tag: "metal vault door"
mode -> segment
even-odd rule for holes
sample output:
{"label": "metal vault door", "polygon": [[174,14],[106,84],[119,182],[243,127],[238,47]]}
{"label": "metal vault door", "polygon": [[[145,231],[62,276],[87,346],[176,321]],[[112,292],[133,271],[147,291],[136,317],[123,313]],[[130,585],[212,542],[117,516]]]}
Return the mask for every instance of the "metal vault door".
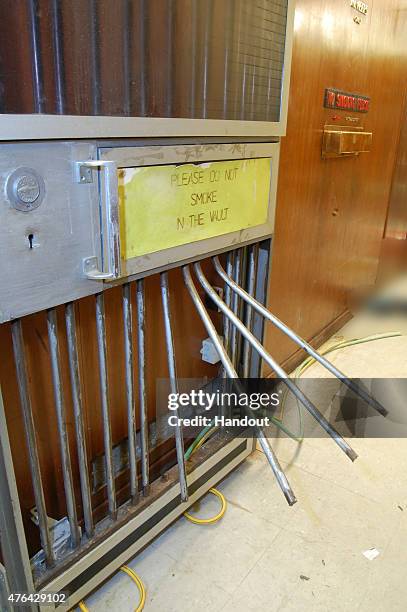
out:
{"label": "metal vault door", "polygon": [[[228,259],[238,282],[244,282],[243,266],[250,266],[250,287],[264,301],[267,281],[268,239],[259,250],[258,239],[270,235],[273,223],[278,157],[278,143],[247,143],[194,145],[184,142],[172,147],[138,147],[136,142],[115,148],[106,144],[68,141],[3,144],[0,169],[4,193],[0,215],[3,228],[1,282],[5,289],[0,296],[2,331],[11,338],[14,357],[14,369],[25,435],[24,450],[28,457],[40,545],[32,553],[27,550],[27,516],[22,515],[7,428],[7,414],[13,406],[1,406],[2,444],[1,480],[2,492],[2,550],[11,592],[67,591],[70,607],[144,545],[251,452],[253,440],[221,436],[207,444],[186,469],[183,454],[182,431],[176,431],[176,466],[166,470],[165,480],[149,478],[149,439],[145,382],[145,276],[159,272],[169,379],[173,388],[176,384],[174,343],[167,269],[216,253],[228,251],[232,245],[241,245]],[[123,260],[120,249],[119,199],[118,184],[121,169],[157,165],[164,168],[189,164],[253,162],[257,159],[265,160],[269,173],[264,223],[177,246],[165,252]],[[55,523],[47,511],[43,458],[44,442],[38,434],[41,417],[33,408],[35,377],[27,350],[31,313],[39,313],[46,325],[46,343],[57,427],[58,449],[66,511],[56,522],[65,524],[68,536],[61,551],[55,544]],[[89,458],[83,409],[84,373],[78,350],[78,308],[83,297],[92,300],[97,340],[97,363],[104,448],[107,508],[103,517],[96,521],[92,504]],[[107,357],[109,341],[106,334],[105,296],[111,291],[121,291],[121,313],[115,313],[122,323],[127,415],[128,475],[128,495],[124,501],[118,497],[114,467],[109,390],[111,381]],[[241,356],[237,334],[229,335],[236,368]],[[65,349],[69,365],[69,380],[64,379],[63,365]],[[68,404],[74,415],[74,431],[69,433]],[[79,465],[79,490],[75,483],[73,464]],[[254,270],[259,251],[265,264]],[[138,438],[136,434],[136,409],[139,422]],[[259,362],[253,359],[253,368],[258,370]],[[137,311],[136,330],[132,312]],[[138,357],[135,373],[134,352]],[[242,245],[256,243],[248,249]]]}
{"label": "metal vault door", "polygon": [[[185,294],[218,352],[222,366],[220,374],[233,380],[239,391],[239,377],[258,376],[264,359],[306,409],[352,461],[357,455],[262,346],[263,323],[269,320],[384,415],[384,409],[265,308],[270,241],[273,225],[279,144],[273,143],[225,143],[149,145],[133,142],[70,142],[4,144],[1,172],[4,188],[1,216],[4,238],[1,244],[1,284],[5,289],[0,298],[1,320],[9,332],[14,354],[14,371],[23,421],[40,542],[33,554],[29,554],[20,503],[7,428],[8,405],[1,405],[1,458],[0,465],[2,550],[11,591],[66,591],[70,607],[116,570],[252,451],[253,438],[240,439],[223,432],[205,445],[189,465],[185,465],[182,430],[176,430],[173,459],[162,478],[151,478],[150,461],[151,442],[146,403],[146,281],[158,274],[168,375],[171,390],[177,387],[173,317],[177,303],[170,300],[172,269],[181,268]],[[133,238],[132,229],[123,235],[123,203],[134,207],[142,201],[142,191],[125,193],[126,178],[133,187],[133,178],[146,175],[158,194],[157,176],[171,177],[192,164],[195,172],[226,170],[231,162],[245,172],[257,189],[257,169],[268,195],[260,201],[261,218],[244,217],[244,208],[236,209],[240,227],[227,226],[213,235],[193,234],[190,240],[178,237],[156,249],[142,248],[143,232],[136,233],[133,248],[125,243]],[[25,339],[28,315],[37,311],[46,325],[46,348],[48,353],[66,512],[59,519],[68,528],[64,548],[57,549],[47,507],[41,451],[44,442],[38,439],[39,416],[33,412],[33,384]],[[78,348],[78,309],[84,297],[90,299],[94,329],[99,399],[98,408],[103,434],[106,510],[95,518],[90,481],[89,455],[84,420],[83,396],[86,385]],[[125,495],[120,498],[114,464],[112,430],[112,409],[108,388],[113,384],[107,358],[112,340],[106,333],[106,304],[113,291],[120,295],[119,310],[112,316],[121,323],[124,361],[120,366],[125,389],[128,465]],[[294,505],[296,497],[263,430],[257,427],[256,434],[287,502]],[[74,431],[68,434],[67,405],[74,413]],[[65,348],[70,377],[63,379],[62,360]],[[75,488],[72,464],[79,464],[79,483]],[[214,279],[223,286],[224,300],[214,289]],[[156,206],[165,208],[169,203],[157,197]],[[205,294],[215,310],[209,311]],[[154,223],[146,228],[154,235]],[[69,438],[75,438],[74,452]]]}

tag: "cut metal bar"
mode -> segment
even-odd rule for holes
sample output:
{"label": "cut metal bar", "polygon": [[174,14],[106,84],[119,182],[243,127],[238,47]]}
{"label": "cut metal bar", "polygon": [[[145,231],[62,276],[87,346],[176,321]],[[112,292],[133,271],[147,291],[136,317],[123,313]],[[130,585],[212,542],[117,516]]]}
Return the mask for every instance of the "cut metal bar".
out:
{"label": "cut metal bar", "polygon": [[77,343],[75,317],[75,305],[71,302],[66,304],[65,317],[70,377],[75,426],[77,450],[78,454],[80,480],[83,512],[86,534],[89,538],[93,536],[94,532],[94,526],[92,514],[92,505],[87,454],[81,390],[80,375]]}
{"label": "cut metal bar", "polygon": [[133,503],[137,501],[138,495],[137,467],[136,450],[136,429],[135,406],[134,377],[133,346],[133,331],[132,316],[131,293],[131,287],[130,283],[125,283],[122,288],[124,335],[125,369],[126,391],[127,408],[128,430],[128,447],[130,474],[130,492]]}
{"label": "cut metal bar", "polygon": [[65,105],[64,92],[64,74],[63,51],[61,24],[61,5],[60,0],[52,0],[51,8],[52,14],[52,35],[54,59],[54,73],[55,83],[56,105],[56,112],[59,114],[63,114]]}
{"label": "cut metal bar", "polygon": [[[168,365],[171,393],[178,393],[178,388],[176,372],[176,365],[174,343],[172,329],[171,314],[169,302],[169,295],[168,276],[167,272],[163,272],[160,276],[161,291],[165,330]],[[174,413],[177,418],[177,424],[175,428],[175,436],[177,460],[178,464],[180,486],[181,492],[181,501],[188,501],[188,491],[186,471],[184,455],[184,445],[182,427],[178,421],[178,409]]]}
{"label": "cut metal bar", "polygon": [[[224,347],[197,291],[192,279],[189,266],[184,266],[183,269],[184,280],[193,302],[216,349],[229,378],[238,379],[238,375]],[[297,501],[294,493],[288,481],[268,440],[260,426],[256,426],[255,429],[256,436],[259,440],[262,449],[272,469],[278,483],[290,507]],[[241,387],[238,380],[235,381],[237,388]]]}
{"label": "cut metal bar", "polygon": [[148,495],[150,486],[149,479],[149,436],[148,423],[147,398],[145,376],[145,310],[144,279],[139,279],[136,284],[137,306],[138,342],[138,369],[140,420],[141,460],[141,474],[143,491],[144,495]]}
{"label": "cut metal bar", "polygon": [[298,386],[291,380],[287,374],[278,364],[266,350],[253,334],[247,330],[245,326],[227,306],[210,285],[202,271],[200,264],[196,263],[194,266],[197,276],[201,284],[209,296],[230,319],[232,324],[236,326],[244,337],[251,342],[252,346],[276,373],[277,375],[317,421],[325,431],[329,434],[348,457],[353,461],[358,457],[354,451],[343,438],[304,394]]}
{"label": "cut metal bar", "polygon": [[100,394],[103,423],[103,431],[105,458],[106,482],[107,488],[109,515],[114,520],[117,516],[117,510],[112,452],[112,440],[110,416],[107,364],[106,334],[105,325],[105,320],[104,297],[103,293],[96,294],[96,319],[99,367]]}
{"label": "cut metal bar", "polygon": [[45,113],[44,100],[43,67],[42,63],[41,52],[39,12],[38,0],[29,0],[28,6],[29,16],[29,23],[31,39],[32,67],[33,89],[34,105],[35,113]]}
{"label": "cut metal bar", "polygon": [[57,323],[57,314],[55,308],[47,310],[47,324],[50,353],[53,388],[59,439],[62,463],[62,469],[67,510],[68,517],[70,528],[72,545],[75,549],[79,546],[81,537],[78,523],[72,473],[72,469],[69,445],[69,440],[66,423],[66,413],[62,383],[61,373]]}
{"label": "cut metal bar", "polygon": [[[249,294],[254,295],[256,287],[257,270],[258,244],[255,244],[248,248],[249,254],[247,278],[247,285]],[[247,378],[250,376],[251,354],[251,344],[246,338],[243,345],[243,378]],[[245,315],[245,324],[248,330],[252,332],[252,327],[253,311],[251,305],[247,305]],[[226,282],[226,286],[230,289],[230,285]]]}
{"label": "cut metal bar", "polygon": [[[1,544],[2,558],[6,569],[8,586],[11,593],[34,593],[33,580],[23,523],[14,469],[2,396],[0,388],[0,522]],[[13,604],[13,612],[27,612],[28,607],[32,612],[39,610],[34,604],[30,606],[26,603],[20,605]],[[2,603],[0,598],[0,609],[2,609]]]}
{"label": "cut metal bar", "polygon": [[35,428],[28,385],[27,370],[24,349],[21,320],[17,319],[11,325],[14,354],[21,407],[23,415],[26,439],[27,443],[33,490],[38,516],[41,543],[45,556],[47,566],[52,567],[55,563],[55,558],[53,550],[46,509],[37,444],[35,433]]}
{"label": "cut metal bar", "polygon": [[315,350],[304,340],[274,315],[252,296],[230,278],[223,268],[218,257],[214,257],[213,261],[217,272],[224,281],[230,286],[232,290],[242,298],[256,310],[260,314],[271,322],[311,356],[338,378],[355,393],[360,396],[363,400],[385,417],[389,412],[374,398],[369,395],[366,391],[359,387],[343,373]]}

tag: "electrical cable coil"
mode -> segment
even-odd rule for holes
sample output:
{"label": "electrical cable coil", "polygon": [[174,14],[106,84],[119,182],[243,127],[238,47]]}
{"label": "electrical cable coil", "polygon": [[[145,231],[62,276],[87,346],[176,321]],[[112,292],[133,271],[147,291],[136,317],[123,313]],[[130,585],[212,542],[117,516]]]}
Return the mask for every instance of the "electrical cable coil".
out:
{"label": "electrical cable coil", "polygon": [[[136,585],[138,589],[140,596],[140,600],[138,605],[135,609],[135,612],[141,612],[144,608],[146,597],[146,591],[143,583],[139,576],[132,569],[124,565],[120,567],[120,570],[127,574],[133,581]],[[78,603],[79,609],[83,612],[90,612],[84,601],[83,600]]]}
{"label": "electrical cable coil", "polygon": [[186,518],[191,522],[197,524],[210,524],[214,523],[218,521],[222,518],[226,511],[227,505],[226,500],[222,493],[214,488],[209,489],[209,493],[211,493],[220,499],[221,503],[221,508],[219,512],[214,516],[206,519],[204,518],[199,518],[187,512],[184,513],[185,518]]}

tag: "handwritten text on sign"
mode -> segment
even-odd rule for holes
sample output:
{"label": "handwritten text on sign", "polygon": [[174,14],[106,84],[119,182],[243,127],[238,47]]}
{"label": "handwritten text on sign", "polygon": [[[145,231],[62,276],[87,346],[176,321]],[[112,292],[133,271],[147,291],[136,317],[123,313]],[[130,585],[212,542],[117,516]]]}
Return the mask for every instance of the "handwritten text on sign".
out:
{"label": "handwritten text on sign", "polygon": [[119,170],[120,225],[122,257],[127,259],[263,224],[267,222],[271,173],[271,160],[266,158],[244,160],[209,162],[198,164],[190,164],[127,168]]}

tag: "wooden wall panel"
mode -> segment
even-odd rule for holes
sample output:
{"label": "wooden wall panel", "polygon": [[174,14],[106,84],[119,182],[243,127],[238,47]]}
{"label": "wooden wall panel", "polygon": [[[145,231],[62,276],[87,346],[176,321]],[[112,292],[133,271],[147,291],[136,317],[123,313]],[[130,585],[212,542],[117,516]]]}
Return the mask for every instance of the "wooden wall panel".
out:
{"label": "wooden wall panel", "polygon": [[406,240],[407,236],[407,82],[406,85],[404,110],[395,166],[394,171],[390,198],[385,231],[385,239],[390,238]]}
{"label": "wooden wall panel", "polygon": [[[287,135],[282,139],[275,233],[269,294],[269,303],[272,310],[304,337],[311,339],[318,335],[320,343],[324,338],[324,327],[332,334],[346,315],[348,298],[354,288],[375,283],[398,137],[407,67],[405,36],[407,25],[407,0],[375,0],[369,3],[369,13],[358,26],[352,18],[358,15],[347,0],[297,0]],[[321,131],[325,123],[347,123],[346,116],[360,117],[359,124],[374,132],[372,151],[355,158],[321,160]],[[371,96],[371,109],[367,115],[323,109],[323,97],[326,86]],[[265,344],[282,363],[294,354],[296,347],[280,333],[268,327]]]}

